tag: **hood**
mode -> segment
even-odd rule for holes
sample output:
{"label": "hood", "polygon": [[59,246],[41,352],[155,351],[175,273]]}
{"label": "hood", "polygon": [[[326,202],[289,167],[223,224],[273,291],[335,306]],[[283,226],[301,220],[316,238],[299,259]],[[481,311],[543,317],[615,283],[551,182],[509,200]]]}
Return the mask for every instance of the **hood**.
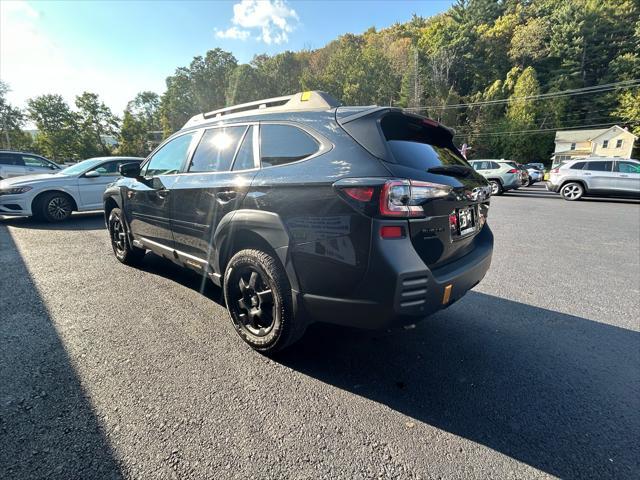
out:
{"label": "hood", "polygon": [[74,177],[70,177],[63,175],[45,173],[43,174],[39,174],[20,176],[2,180],[0,182],[0,189],[11,187],[15,187],[27,185],[32,185],[46,182],[48,183],[58,181],[64,181]]}

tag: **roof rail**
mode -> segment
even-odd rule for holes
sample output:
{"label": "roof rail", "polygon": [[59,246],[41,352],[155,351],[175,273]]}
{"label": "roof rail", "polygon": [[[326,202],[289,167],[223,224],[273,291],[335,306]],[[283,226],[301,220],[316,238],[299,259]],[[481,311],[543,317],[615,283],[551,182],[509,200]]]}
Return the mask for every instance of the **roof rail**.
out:
{"label": "roof rail", "polygon": [[292,95],[270,98],[241,104],[216,110],[209,112],[196,115],[189,120],[182,128],[192,127],[212,118],[224,118],[237,114],[246,114],[250,112],[257,114],[262,113],[269,113],[275,111],[304,110],[326,110],[338,107],[340,103],[326,92],[318,91],[304,91]]}

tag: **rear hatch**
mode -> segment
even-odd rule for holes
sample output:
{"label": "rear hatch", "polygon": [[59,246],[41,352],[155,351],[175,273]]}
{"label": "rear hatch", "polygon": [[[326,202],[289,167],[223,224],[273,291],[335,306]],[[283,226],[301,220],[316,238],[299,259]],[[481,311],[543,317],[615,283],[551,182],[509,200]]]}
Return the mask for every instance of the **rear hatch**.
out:
{"label": "rear hatch", "polygon": [[[416,211],[408,215],[408,230],[414,247],[424,262],[431,268],[438,267],[455,260],[471,252],[474,247],[474,239],[484,224],[488,208],[489,189],[486,180],[467,163],[453,143],[453,131],[427,118],[389,108],[378,108],[354,114],[344,115],[339,107],[336,117],[339,123],[358,143],[383,162],[393,178],[411,181],[410,189],[412,197],[416,197]],[[433,195],[432,191],[443,192]],[[427,195],[420,194],[427,190]]]}

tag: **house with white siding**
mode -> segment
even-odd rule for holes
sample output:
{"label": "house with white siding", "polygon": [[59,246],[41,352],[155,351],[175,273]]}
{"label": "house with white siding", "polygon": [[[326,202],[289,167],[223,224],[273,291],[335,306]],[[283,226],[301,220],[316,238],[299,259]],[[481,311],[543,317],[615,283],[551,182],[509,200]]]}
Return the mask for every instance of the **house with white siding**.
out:
{"label": "house with white siding", "polygon": [[592,157],[615,157],[627,159],[631,157],[634,144],[638,137],[630,132],[625,128],[616,125],[609,128],[599,129],[571,130],[557,131],[555,138],[555,149],[552,158],[554,164],[564,161],[581,158]]}

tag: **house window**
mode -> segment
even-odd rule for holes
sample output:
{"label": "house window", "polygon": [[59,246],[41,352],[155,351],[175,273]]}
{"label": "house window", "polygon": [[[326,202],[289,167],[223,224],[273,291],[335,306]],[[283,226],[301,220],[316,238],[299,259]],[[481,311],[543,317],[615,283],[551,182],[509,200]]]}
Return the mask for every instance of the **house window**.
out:
{"label": "house window", "polygon": [[575,150],[576,148],[576,143],[571,143],[570,150]]}
{"label": "house window", "polygon": [[608,148],[608,140],[604,140],[602,144],[603,149],[604,148]]}
{"label": "house window", "polygon": [[623,144],[623,140],[622,139],[618,139],[616,143],[616,148],[622,148]]}

